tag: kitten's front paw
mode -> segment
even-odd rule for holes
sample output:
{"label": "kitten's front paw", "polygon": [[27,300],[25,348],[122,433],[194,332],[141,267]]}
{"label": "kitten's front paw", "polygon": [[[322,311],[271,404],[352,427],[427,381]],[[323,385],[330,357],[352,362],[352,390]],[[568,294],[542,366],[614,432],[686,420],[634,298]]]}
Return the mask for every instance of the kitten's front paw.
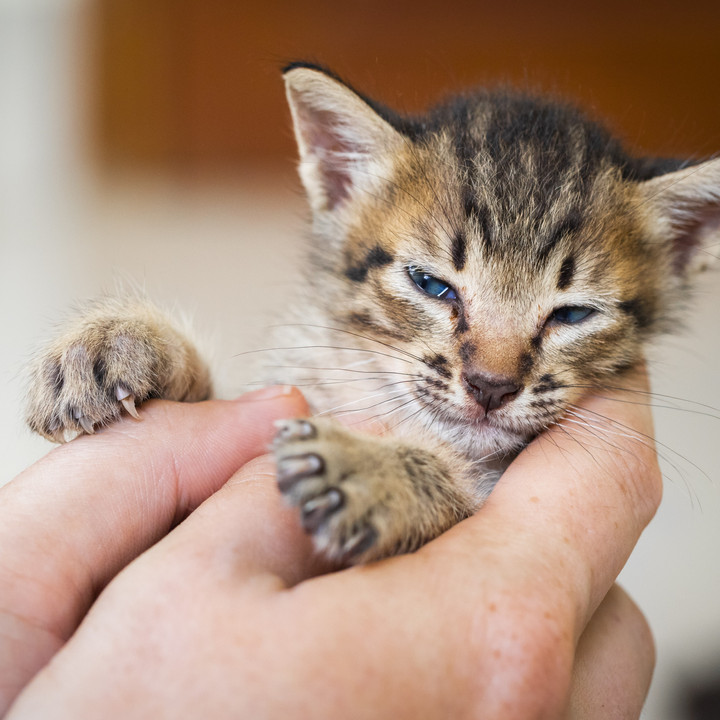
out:
{"label": "kitten's front paw", "polygon": [[124,409],[138,419],[136,405],[151,397],[200,400],[210,394],[209,376],[194,350],[180,334],[164,323],[162,317],[154,308],[141,305],[129,307],[113,305],[110,309],[102,309],[90,314],[43,352],[31,368],[27,420],[31,429],[52,440],[61,442],[78,433],[93,433],[95,429],[117,420]]}
{"label": "kitten's front paw", "polygon": [[290,503],[298,507],[303,528],[314,536],[318,549],[334,559],[349,562],[371,559],[377,555],[382,543],[377,522],[384,513],[383,494],[376,492],[383,482],[382,469],[377,461],[377,453],[371,438],[354,435],[327,419],[298,419],[279,422],[274,447],[278,470],[278,484],[281,491]]}
{"label": "kitten's front paw", "polygon": [[472,513],[479,505],[474,478],[469,466],[447,450],[410,445],[393,438],[372,436],[356,433],[330,418],[315,418],[280,421],[274,445],[279,488],[289,502],[299,508],[302,526],[313,535],[317,549],[332,559],[347,563],[360,563],[414,550]]}
{"label": "kitten's front paw", "polygon": [[119,417],[124,406],[129,414],[139,417],[134,405],[148,398],[153,390],[153,369],[155,362],[151,348],[130,334],[92,329],[65,338],[50,348],[37,362],[32,372],[28,416],[28,423],[33,430],[53,440],[64,441],[67,433],[93,433],[96,427],[108,424]]}

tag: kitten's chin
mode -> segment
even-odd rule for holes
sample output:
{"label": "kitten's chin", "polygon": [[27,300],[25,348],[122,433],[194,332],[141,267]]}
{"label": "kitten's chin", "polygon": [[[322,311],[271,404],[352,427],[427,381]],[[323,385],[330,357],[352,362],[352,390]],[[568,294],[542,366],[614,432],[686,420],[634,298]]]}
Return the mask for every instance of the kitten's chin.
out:
{"label": "kitten's chin", "polygon": [[470,418],[466,416],[459,418],[447,418],[441,433],[445,438],[461,449],[468,457],[479,460],[503,459],[514,455],[526,445],[536,435],[532,431],[522,432],[504,427],[491,418]]}
{"label": "kitten's chin", "polygon": [[449,405],[443,407],[431,406],[431,412],[421,414],[429,431],[459,449],[470,458],[477,460],[490,461],[514,456],[545,428],[537,428],[525,423],[520,423],[511,418],[491,412],[489,415],[479,411],[478,406],[458,407]]}
{"label": "kitten's chin", "polygon": [[483,454],[496,453],[500,455],[507,454],[514,454],[524,447],[533,436],[528,433],[521,434],[493,424],[492,422],[483,422],[475,433],[479,448]]}

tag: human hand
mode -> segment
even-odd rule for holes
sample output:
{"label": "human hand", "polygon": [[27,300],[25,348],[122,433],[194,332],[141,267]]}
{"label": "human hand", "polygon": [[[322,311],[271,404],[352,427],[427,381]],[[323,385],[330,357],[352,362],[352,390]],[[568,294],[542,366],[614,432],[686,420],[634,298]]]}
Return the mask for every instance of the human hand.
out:
{"label": "human hand", "polygon": [[73,634],[98,594],[119,571],[170,531],[248,461],[265,452],[274,434],[273,420],[307,414],[307,405],[297,390],[286,394],[282,388],[269,388],[230,402],[191,404],[152,402],[143,405],[143,423],[126,418],[92,437],[81,437],[57,448],[0,490],[0,717],[23,686],[42,668]]}
{"label": "human hand", "polygon": [[[74,610],[54,608],[52,621],[34,617],[54,632],[55,648],[44,647],[26,681],[72,632],[97,589],[147,546],[157,543],[112,580],[70,640],[26,688],[8,717],[269,717],[558,718],[569,708],[573,717],[632,717],[638,715],[652,670],[652,641],[640,614],[613,581],[660,500],[660,481],[653,450],[627,430],[651,434],[649,412],[643,406],[596,399],[584,403],[585,413],[613,416],[607,443],[597,439],[599,419],[587,431],[566,423],[536,440],[510,467],[483,510],[414,554],[322,576],[294,513],[282,506],[268,459],[258,459],[247,465],[168,536],[157,542],[172,522],[218,486],[246,458],[232,448],[249,428],[210,426],[200,444],[217,465],[198,470],[198,455],[189,447],[177,462],[186,498],[172,514],[165,495],[158,523],[157,498],[145,496],[153,472],[168,475],[162,458],[127,454],[147,434],[176,451],[188,443],[195,412],[212,412],[215,403],[193,407],[158,403],[148,406],[142,433],[128,423],[65,451],[86,470],[92,442],[94,461],[135,468],[129,478],[113,475],[104,493],[91,483],[98,476],[72,479],[94,496],[84,507],[94,524],[80,511],[71,514],[83,540],[74,544],[75,529],[66,530],[54,570],[34,594]],[[47,461],[40,479],[32,468],[15,487],[21,501],[28,490],[39,504],[44,483],[64,469]],[[18,565],[29,567],[59,542],[50,528],[34,540],[36,554]],[[302,415],[300,397],[292,394],[270,413]],[[69,600],[52,585],[67,574],[76,593]],[[62,484],[55,484],[55,504],[65,496]],[[262,435],[263,414],[250,430]],[[34,636],[18,647],[33,649]],[[167,437],[167,422],[180,437]],[[66,563],[74,558],[80,573]],[[109,528],[103,514],[116,520]]]}

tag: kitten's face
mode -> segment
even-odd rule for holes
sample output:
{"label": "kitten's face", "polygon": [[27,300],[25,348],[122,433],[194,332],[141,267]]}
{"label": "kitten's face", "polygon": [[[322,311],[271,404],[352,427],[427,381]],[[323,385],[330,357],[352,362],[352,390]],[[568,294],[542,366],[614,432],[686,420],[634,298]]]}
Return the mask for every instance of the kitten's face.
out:
{"label": "kitten's face", "polygon": [[301,172],[314,210],[316,244],[314,264],[320,300],[332,326],[352,331],[360,344],[386,343],[396,349],[395,356],[378,359],[378,371],[407,374],[405,414],[470,443],[476,455],[516,448],[558,419],[589,389],[617,384],[617,375],[640,359],[644,342],[656,332],[681,281],[691,246],[687,227],[680,240],[667,240],[674,218],[659,213],[654,196],[679,179],[671,173],[665,186],[644,178],[658,173],[636,165],[596,126],[572,111],[522,98],[482,96],[439,111],[401,133],[343,85],[313,70],[297,69],[289,73],[312,73],[288,85],[302,156]]}
{"label": "kitten's face", "polygon": [[[571,186],[552,203],[538,222],[528,205],[503,213],[500,198],[468,186],[467,175],[441,142],[422,149],[415,148],[398,162],[398,170],[383,194],[370,196],[356,207],[334,273],[340,280],[344,299],[327,304],[334,324],[391,344],[416,358],[410,371],[418,376],[408,384],[419,405],[427,409],[428,418],[481,430],[483,451],[518,446],[559,418],[576,398],[636,361],[658,303],[656,275],[663,266],[663,258],[650,243],[643,243],[634,213],[632,192],[610,168],[596,177],[578,224],[569,215]],[[479,217],[481,202],[488,210],[484,222]],[[639,292],[638,277],[646,279]]]}

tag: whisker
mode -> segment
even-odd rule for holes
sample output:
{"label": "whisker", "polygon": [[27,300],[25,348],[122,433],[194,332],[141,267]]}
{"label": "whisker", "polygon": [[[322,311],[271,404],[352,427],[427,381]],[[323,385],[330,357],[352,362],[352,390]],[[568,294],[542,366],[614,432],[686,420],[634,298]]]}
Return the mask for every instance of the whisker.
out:
{"label": "whisker", "polygon": [[[425,409],[422,405],[414,412],[411,415],[407,416],[388,428],[387,431],[390,432],[398,427],[403,423],[408,421],[414,418]],[[413,398],[398,408],[395,409],[397,410],[402,408],[414,401],[417,398]]]}
{"label": "whisker", "polygon": [[[423,429],[427,429],[437,422],[441,415],[443,410],[441,404],[428,392],[423,391],[418,397],[420,404],[418,411],[400,421],[398,425],[405,421],[418,423],[420,420],[417,416],[425,409],[429,410],[431,414],[422,424]],[[430,397],[430,402],[424,402],[427,397]]]}
{"label": "whisker", "polygon": [[[379,344],[389,349],[393,350],[422,363],[422,359],[406,350],[397,347],[391,344],[357,332],[335,327],[306,323],[286,323],[270,327],[305,327],[319,329],[342,333],[371,342]],[[368,350],[361,348],[354,348],[360,351],[374,352],[383,355],[381,352]],[[294,349],[292,348],[278,348],[281,349]],[[388,357],[394,357],[391,355],[385,355]]]}
{"label": "whisker", "polygon": [[[338,415],[359,412],[377,407],[378,405],[401,396],[401,393],[390,397],[388,392],[382,392],[371,395],[363,396],[336,406],[316,413],[316,416],[333,415]],[[368,401],[380,397],[386,397],[380,403],[361,408],[356,408],[349,410],[344,409],[360,403]]]}
{"label": "whisker", "polygon": [[[650,448],[656,450],[658,456],[670,466],[682,480],[691,498],[697,499],[697,494],[693,491],[680,467],[669,456],[675,456],[694,468],[703,475],[706,479],[710,479],[706,472],[696,464],[664,443],[660,442],[652,436],[640,432],[615,420],[587,408],[580,408],[573,405],[574,415],[592,426],[592,421],[581,413],[591,414],[604,424],[596,427],[603,432],[633,439]],[[611,428],[617,426],[630,433],[630,434],[620,432]],[[569,408],[568,412],[573,412]]]}
{"label": "whisker", "polygon": [[[388,417],[398,413],[402,409],[416,400],[415,396],[411,398],[393,408],[388,411],[371,416],[368,420],[378,420],[382,418]],[[385,427],[384,434],[386,434],[396,427],[396,426]]]}
{"label": "whisker", "polygon": [[[338,379],[333,379],[299,378],[293,381],[292,385],[299,388],[308,387],[316,387],[340,385],[347,385],[352,383],[375,382],[381,381],[386,378],[382,376],[375,376],[377,377]],[[393,381],[395,382],[386,383],[373,389],[378,390],[408,382],[410,382],[406,380]],[[263,386],[268,384],[263,381],[256,381],[244,384],[247,386]]]}
{"label": "whisker", "polygon": [[617,451],[632,455],[632,451],[628,448],[613,443],[609,441],[608,436],[613,435],[617,437],[622,437],[635,440],[642,442],[642,440],[625,433],[619,433],[611,431],[598,425],[594,425],[578,414],[569,410],[568,414],[575,415],[575,419],[567,416],[562,420],[568,423],[573,424],[587,431],[587,433],[611,448]]}
{"label": "whisker", "polygon": [[575,441],[577,445],[585,451],[591,458],[595,464],[599,466],[598,462],[594,455],[589,451],[587,446],[580,441],[577,437],[561,424],[556,424],[556,427],[561,431],[569,438]]}
{"label": "whisker", "polygon": [[[358,370],[350,368],[336,367],[325,367],[298,365],[268,365],[264,367],[275,369],[284,369],[307,370],[334,372],[348,372],[378,376],[397,375],[415,379],[423,377],[418,373],[405,373],[398,371],[376,370]],[[367,378],[357,378],[358,381]]]}
{"label": "whisker", "polygon": [[[566,461],[574,468],[574,464],[571,459],[573,455],[569,455],[563,446],[550,434],[545,437],[552,440],[555,446],[561,453]],[[556,426],[558,430],[567,436],[587,452],[593,460],[593,461],[597,463],[596,459],[592,455],[582,444],[579,439],[575,437],[565,428],[558,424]]]}
{"label": "whisker", "polygon": [[720,409],[710,405],[675,396],[623,387],[622,386],[602,385],[601,386],[577,384],[564,384],[560,387],[567,388],[586,389],[595,391],[599,389],[603,390],[627,392],[645,396],[649,398],[660,398],[660,399],[693,405],[699,408],[703,408],[712,412],[704,412],[671,405],[659,405],[651,402],[647,403],[641,403],[631,400],[619,398],[601,396],[594,393],[594,395],[603,399],[624,403],[641,405],[661,409],[669,409],[684,412],[691,412],[716,419],[720,419]]}
{"label": "whisker", "polygon": [[[638,442],[643,445],[652,449],[656,449],[653,443],[635,434],[631,434],[612,430],[608,427],[592,423],[589,419],[577,412],[568,409],[568,414],[574,415],[579,420],[574,420],[568,417],[563,418],[565,422],[578,424],[607,446],[618,452],[623,452],[632,455],[632,451],[628,448],[624,448],[609,441],[608,436],[614,436],[633,440]],[[668,463],[683,480],[692,497],[692,492],[680,469],[664,454],[658,450],[658,456]]]}
{"label": "whisker", "polygon": [[[302,350],[324,349],[340,351],[355,352],[363,352],[386,357],[400,361],[410,363],[409,360],[376,350],[364,348],[327,345],[319,344],[317,345],[285,346],[281,347],[266,348],[246,351],[232,355],[236,358],[246,355],[279,351]],[[409,353],[405,353],[412,357]]]}
{"label": "whisker", "polygon": [[[618,421],[586,408],[582,408],[582,411],[589,413],[603,420],[613,426],[617,426],[632,433],[636,436],[644,437],[649,443],[657,445],[680,458],[684,461],[691,465],[701,473],[706,479],[710,480],[709,476],[697,465],[687,458],[652,436],[638,431]],[[576,410],[580,410],[580,408],[575,407]]]}

